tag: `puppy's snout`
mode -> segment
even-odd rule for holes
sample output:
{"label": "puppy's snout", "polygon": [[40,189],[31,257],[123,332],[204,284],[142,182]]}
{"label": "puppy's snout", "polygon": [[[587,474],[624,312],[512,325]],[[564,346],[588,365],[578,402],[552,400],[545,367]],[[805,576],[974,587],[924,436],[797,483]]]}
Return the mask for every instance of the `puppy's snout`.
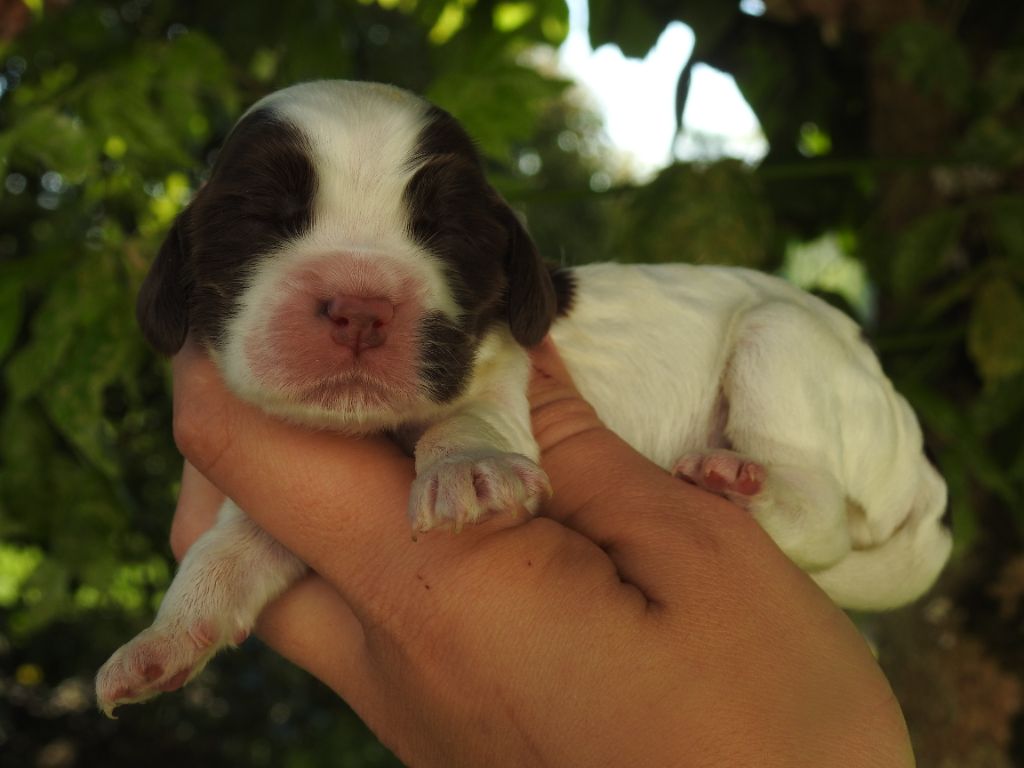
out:
{"label": "puppy's snout", "polygon": [[356,353],[363,349],[381,346],[386,341],[389,325],[394,316],[395,306],[386,299],[339,295],[327,302],[323,311],[332,324],[331,335],[336,344],[350,348]]}

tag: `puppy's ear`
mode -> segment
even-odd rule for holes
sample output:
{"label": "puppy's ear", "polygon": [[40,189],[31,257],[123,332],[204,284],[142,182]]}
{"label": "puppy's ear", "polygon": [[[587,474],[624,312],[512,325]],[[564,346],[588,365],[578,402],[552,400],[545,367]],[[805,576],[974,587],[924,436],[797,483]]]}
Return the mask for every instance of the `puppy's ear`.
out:
{"label": "puppy's ear", "polygon": [[519,344],[528,347],[538,344],[547,333],[557,314],[557,301],[555,288],[548,268],[543,261],[534,243],[514,212],[506,205],[502,203],[503,213],[509,233],[509,242],[505,265],[508,287],[506,300],[509,324],[514,337]]}
{"label": "puppy's ear", "polygon": [[187,262],[187,243],[183,232],[188,211],[186,210],[176,220],[159,251],[140,289],[136,306],[136,316],[144,336],[151,346],[161,353],[169,356],[175,354],[184,344],[188,330],[188,302],[190,291],[190,281],[186,278]]}

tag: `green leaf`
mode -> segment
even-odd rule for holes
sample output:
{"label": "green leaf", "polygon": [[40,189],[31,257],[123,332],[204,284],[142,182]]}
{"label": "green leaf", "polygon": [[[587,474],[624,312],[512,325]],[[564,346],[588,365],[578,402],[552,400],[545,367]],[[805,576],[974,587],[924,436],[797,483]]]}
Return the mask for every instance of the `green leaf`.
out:
{"label": "green leaf", "polygon": [[880,57],[893,68],[901,79],[923,95],[938,97],[950,108],[957,109],[965,107],[971,86],[972,76],[970,61],[963,44],[951,35],[947,29],[932,23],[915,21],[898,25],[889,30],[879,47]]}
{"label": "green leaf", "polygon": [[916,219],[897,239],[890,266],[890,276],[893,293],[899,298],[905,298],[915,293],[925,283],[939,273],[948,262],[963,229],[966,213],[959,209],[940,209]]}
{"label": "green leaf", "polygon": [[59,111],[51,106],[43,106],[20,116],[10,135],[9,151],[12,156],[23,158],[34,164],[42,170],[52,170],[58,172],[72,182],[77,183],[94,173],[98,165],[99,155],[96,140],[81,121]]}
{"label": "green leaf", "polygon": [[985,389],[977,398],[969,410],[972,427],[980,436],[988,436],[1024,416],[1024,376],[1019,375],[1009,378],[1001,379]]}
{"label": "green leaf", "polygon": [[1024,264],[1024,195],[1002,195],[990,199],[984,207],[992,244],[996,253],[1009,258],[1020,264]]}
{"label": "green leaf", "polygon": [[0,272],[0,362],[5,357],[14,341],[22,320],[22,297],[24,289],[24,282],[22,276],[16,273],[11,275],[8,271]]}
{"label": "green leaf", "polygon": [[955,552],[962,553],[970,551],[978,536],[978,521],[976,512],[971,503],[971,484],[967,468],[960,462],[949,460],[941,463],[940,470],[948,485],[951,526]]}
{"label": "green leaf", "polygon": [[70,604],[69,582],[70,578],[67,569],[60,563],[52,559],[43,559],[33,570],[23,584],[22,599],[28,610],[18,613],[16,619],[11,622],[12,635],[23,637],[27,636],[67,614]]}
{"label": "green leaf", "polygon": [[994,52],[986,72],[984,82],[984,90],[989,100],[991,108],[997,112],[1008,110],[1019,104],[1024,95],[1024,49],[1016,48]]}
{"label": "green leaf", "polygon": [[989,281],[981,287],[973,303],[968,332],[968,350],[982,379],[990,386],[1024,371],[1024,301],[1017,287],[1008,280],[997,278]]}
{"label": "green leaf", "polygon": [[[703,60],[719,48],[725,34],[729,29],[732,23],[739,15],[739,3],[722,2],[721,0],[690,0],[680,5],[676,16],[693,30],[695,41],[692,56],[693,60]],[[664,15],[660,17],[664,25],[672,20],[670,16]],[[664,9],[672,8],[671,4]]]}
{"label": "green leaf", "polygon": [[984,114],[971,122],[964,131],[964,135],[957,148],[957,153],[960,157],[979,163],[984,163],[999,166],[1014,166],[1024,163],[1024,127],[1010,118],[1005,118],[992,114]]}
{"label": "green leaf", "polygon": [[48,474],[49,459],[55,451],[53,433],[36,409],[10,402],[0,416],[0,432],[7,438],[0,442],[0,456],[3,468],[0,472],[0,497],[3,501],[3,514],[0,518],[0,538],[13,538],[35,529],[48,506],[53,506],[55,500]]}
{"label": "green leaf", "polygon": [[110,284],[103,279],[91,280],[92,274],[87,270],[75,270],[64,274],[56,280],[46,299],[33,315],[31,340],[17,351],[7,366],[6,374],[11,397],[17,402],[31,396],[46,385],[57,369],[65,353],[71,346],[83,322],[96,315],[102,309],[96,304],[103,304],[102,299],[97,303],[97,292],[109,291]]}
{"label": "green leaf", "polygon": [[615,247],[609,249],[611,253],[626,254],[638,262],[687,262],[755,266],[767,263],[773,228],[772,215],[762,196],[758,181],[752,170],[738,161],[726,160],[707,165],[677,164],[666,169],[648,185],[623,192],[623,207],[616,223]]}
{"label": "green leaf", "polygon": [[667,23],[660,15],[654,15],[644,2],[620,2],[616,0],[591,0],[589,4],[589,32],[592,45],[595,49],[607,43],[616,44],[625,56],[637,58],[644,57],[657,40]]}
{"label": "green leaf", "polygon": [[[485,154],[503,163],[511,159],[513,148],[517,143],[528,140],[534,133],[541,115],[555,102],[567,85],[566,81],[546,77],[533,70],[519,66],[508,56],[495,55],[492,48],[482,45],[479,39],[468,40],[466,36],[459,36],[441,49],[438,58],[444,69],[429,89],[427,98],[457,116]],[[496,46],[502,38],[495,33],[491,38]]]}
{"label": "green leaf", "polygon": [[23,547],[0,543],[0,607],[10,607],[16,603],[23,584],[37,567],[44,557],[42,551],[36,547]]}
{"label": "green leaf", "polygon": [[61,366],[61,375],[42,392],[42,400],[51,419],[65,437],[95,466],[108,476],[115,476],[119,470],[114,449],[114,430],[103,414],[103,397],[105,388],[133,369],[136,349],[113,336],[105,336],[98,328],[82,334],[81,340],[68,351]]}

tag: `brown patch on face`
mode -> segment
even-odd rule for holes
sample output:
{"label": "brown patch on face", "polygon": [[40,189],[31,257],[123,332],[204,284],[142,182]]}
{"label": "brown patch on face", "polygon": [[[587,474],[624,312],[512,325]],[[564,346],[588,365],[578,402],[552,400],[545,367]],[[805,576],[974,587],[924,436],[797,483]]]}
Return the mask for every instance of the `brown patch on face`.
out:
{"label": "brown patch on face", "polygon": [[317,181],[306,138],[297,128],[269,109],[261,109],[243,118],[230,134],[216,161],[209,181],[175,222],[142,287],[137,304],[137,316],[148,341],[161,352],[171,355],[179,349],[190,329],[204,343],[217,346],[243,286],[246,269],[258,260],[310,230]]}
{"label": "brown patch on face", "polygon": [[[433,106],[412,161],[420,166],[406,187],[405,198],[409,213],[410,231],[416,241],[443,260],[455,299],[463,311],[455,323],[428,322],[424,328],[425,350],[447,348],[447,364],[441,364],[440,354],[425,353],[421,370],[426,383],[442,402],[456,396],[470,371],[475,352],[484,333],[496,323],[507,323],[518,342],[531,347],[545,335],[559,307],[555,286],[532,241],[510,207],[486,181],[481,161],[471,139],[453,117]],[[566,281],[562,281],[566,300],[571,292]]]}

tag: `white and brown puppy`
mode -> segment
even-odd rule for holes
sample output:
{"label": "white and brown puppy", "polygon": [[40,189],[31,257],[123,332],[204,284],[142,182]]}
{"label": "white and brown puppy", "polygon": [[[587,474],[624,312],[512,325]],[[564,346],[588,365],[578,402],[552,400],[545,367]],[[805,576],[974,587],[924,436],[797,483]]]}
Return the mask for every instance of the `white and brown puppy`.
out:
{"label": "white and brown puppy", "polygon": [[[413,529],[454,528],[498,510],[536,511],[550,491],[530,429],[526,389],[529,366],[526,350],[550,331],[579,387],[606,423],[652,461],[747,508],[784,551],[844,607],[884,609],[915,599],[931,585],[950,554],[951,540],[939,521],[946,504],[945,484],[923,455],[920,426],[846,316],[780,280],[743,269],[605,264],[558,271],[547,268],[515,215],[488,184],[472,142],[453,117],[406,92],[384,85],[336,81],[302,84],[267,96],[240,119],[219,156],[210,179],[175,223],[140,294],[139,315],[145,335],[159,351],[174,354],[190,332],[207,347],[229,386],[242,397],[288,420],[358,434],[389,430],[413,437],[417,475],[408,509]],[[303,573],[306,567],[229,502],[182,563],[152,626],[115,653],[97,675],[98,702],[105,711],[178,687],[196,674],[216,651],[248,634],[263,606]]]}

